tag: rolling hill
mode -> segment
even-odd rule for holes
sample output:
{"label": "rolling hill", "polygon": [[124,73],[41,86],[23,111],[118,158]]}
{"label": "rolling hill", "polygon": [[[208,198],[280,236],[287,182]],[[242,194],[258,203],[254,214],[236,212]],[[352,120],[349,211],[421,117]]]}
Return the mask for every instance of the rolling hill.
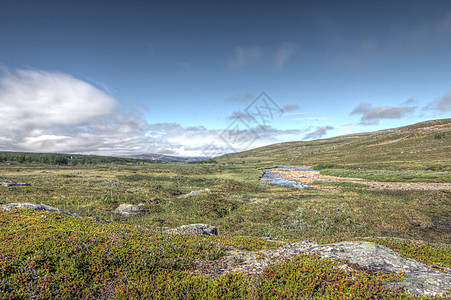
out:
{"label": "rolling hill", "polygon": [[395,170],[404,169],[451,171],[451,119],[442,119],[423,122],[403,127],[367,133],[355,134],[304,142],[287,142],[254,149],[238,153],[228,154],[215,159],[221,162],[239,162],[254,163],[263,167],[276,164],[304,165],[350,169],[391,169]]}

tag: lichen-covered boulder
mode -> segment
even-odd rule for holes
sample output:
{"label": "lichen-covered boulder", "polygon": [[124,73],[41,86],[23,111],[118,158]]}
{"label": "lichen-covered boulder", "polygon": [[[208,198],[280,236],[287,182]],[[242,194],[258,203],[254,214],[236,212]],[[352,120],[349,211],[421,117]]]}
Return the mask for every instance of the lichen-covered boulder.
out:
{"label": "lichen-covered boulder", "polygon": [[[46,205],[42,204],[28,203],[10,203],[6,204],[0,205],[0,209],[3,209],[9,211],[9,210],[20,209],[32,209],[37,211],[41,211],[41,210],[54,212],[63,214],[74,217],[81,217],[81,216],[75,213],[71,213]],[[102,218],[94,216],[90,217],[88,217],[88,218],[101,222],[112,223],[109,221],[105,220]]]}
{"label": "lichen-covered boulder", "polygon": [[119,214],[129,216],[127,215],[132,215],[142,213],[144,212],[144,204],[142,203],[140,203],[136,205],[132,204],[120,204],[114,211],[114,213],[118,213]]}
{"label": "lichen-covered boulder", "polygon": [[217,227],[206,224],[191,224],[189,225],[184,225],[179,227],[172,230],[173,233],[194,234],[214,235],[218,235]]}
{"label": "lichen-covered boulder", "polygon": [[26,203],[9,203],[7,204],[1,205],[0,208],[5,210],[22,209],[33,209],[38,211],[42,210],[55,212],[65,214],[71,216],[79,216],[79,215],[71,213],[66,212],[57,208],[56,208],[42,204]]}
{"label": "lichen-covered boulder", "polygon": [[384,246],[366,241],[348,241],[339,243],[324,245],[319,245],[308,251],[320,254],[322,258],[331,258],[344,259],[352,263],[373,271],[396,272],[404,272],[409,273],[421,271],[427,271],[431,269],[428,266],[415,260],[407,258]]}

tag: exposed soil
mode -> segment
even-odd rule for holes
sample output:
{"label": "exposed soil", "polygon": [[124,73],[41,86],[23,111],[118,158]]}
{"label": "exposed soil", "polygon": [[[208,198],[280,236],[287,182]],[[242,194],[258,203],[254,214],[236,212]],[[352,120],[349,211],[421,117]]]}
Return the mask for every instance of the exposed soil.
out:
{"label": "exposed soil", "polygon": [[313,186],[322,189],[334,191],[340,188],[334,187],[330,187],[319,185],[312,185],[313,181],[344,182],[348,182],[359,183],[368,185],[370,189],[377,189],[381,190],[385,189],[392,190],[418,190],[422,191],[441,190],[451,190],[451,183],[442,183],[420,182],[387,182],[357,178],[343,177],[339,177],[319,174],[321,173],[315,171],[291,170],[283,170],[275,168],[267,170],[278,174],[281,178],[299,182],[305,185]]}

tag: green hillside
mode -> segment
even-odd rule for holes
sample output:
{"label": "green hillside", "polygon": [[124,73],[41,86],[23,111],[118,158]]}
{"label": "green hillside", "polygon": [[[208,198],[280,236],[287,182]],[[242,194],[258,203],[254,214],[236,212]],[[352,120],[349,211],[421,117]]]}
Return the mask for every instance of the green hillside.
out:
{"label": "green hillside", "polygon": [[440,170],[447,171],[451,170],[451,119],[445,119],[424,122],[404,127],[373,132],[349,135],[306,142],[291,142],[272,145],[239,153],[229,154],[216,159],[221,162],[245,162],[264,166],[285,164],[294,165],[306,165],[315,166],[354,169],[362,168],[369,169],[384,169],[397,170],[402,169],[425,170]]}

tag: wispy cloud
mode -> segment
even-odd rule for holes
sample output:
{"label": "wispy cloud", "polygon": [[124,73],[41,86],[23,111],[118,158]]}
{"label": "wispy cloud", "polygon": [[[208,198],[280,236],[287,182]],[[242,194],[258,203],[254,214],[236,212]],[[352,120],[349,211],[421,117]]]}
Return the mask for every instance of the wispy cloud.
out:
{"label": "wispy cloud", "polygon": [[250,102],[255,99],[255,96],[253,94],[249,93],[245,93],[243,94],[237,95],[229,97],[230,98],[225,99],[226,102],[239,103],[244,103],[246,104]]}
{"label": "wispy cloud", "polygon": [[300,109],[299,105],[295,104],[291,104],[289,105],[285,105],[282,109],[283,112],[285,113],[289,113]]}
{"label": "wispy cloud", "polygon": [[361,115],[361,119],[360,124],[365,125],[373,125],[378,124],[380,119],[399,119],[403,117],[416,111],[417,107],[409,105],[399,106],[381,106],[373,107],[369,102],[364,102],[358,105],[351,113],[351,115]]}
{"label": "wispy cloud", "polygon": [[229,67],[233,69],[237,69],[259,61],[261,60],[263,49],[262,51],[261,47],[255,46],[249,46],[247,47],[235,47],[232,59],[229,62]]}
{"label": "wispy cloud", "polygon": [[241,119],[247,121],[251,121],[255,122],[255,118],[251,115],[248,113],[243,112],[239,111],[234,111],[228,118],[228,120],[234,120]]}
{"label": "wispy cloud", "polygon": [[294,115],[304,115],[309,113],[307,112],[287,112],[286,114],[284,110],[284,115],[289,116],[289,115],[293,116]]}
{"label": "wispy cloud", "polygon": [[295,52],[296,48],[295,47],[292,43],[282,43],[284,44],[280,45],[276,51],[275,56],[275,66],[279,68],[283,66],[292,56]]}
{"label": "wispy cloud", "polygon": [[422,109],[426,110],[431,110],[435,111],[439,113],[442,113],[451,111],[451,90],[450,90],[443,96],[438,98],[433,101],[430,102],[427,106]]}
{"label": "wispy cloud", "polygon": [[328,120],[328,118],[326,117],[305,117],[303,118],[296,118],[293,120],[308,120],[312,121],[317,120]]}
{"label": "wispy cloud", "polygon": [[334,127],[330,126],[318,126],[320,127],[316,127],[316,129],[312,132],[309,133],[304,136],[304,139],[317,139],[323,137],[325,134],[326,136],[327,131],[334,129]]}
{"label": "wispy cloud", "polygon": [[248,66],[258,64],[264,65],[271,68],[280,68],[284,66],[292,57],[296,52],[296,48],[294,44],[290,42],[285,42],[278,45],[270,47],[264,47],[259,45],[245,46],[238,46],[234,48],[232,58],[229,60],[228,65],[231,69],[239,69]]}

